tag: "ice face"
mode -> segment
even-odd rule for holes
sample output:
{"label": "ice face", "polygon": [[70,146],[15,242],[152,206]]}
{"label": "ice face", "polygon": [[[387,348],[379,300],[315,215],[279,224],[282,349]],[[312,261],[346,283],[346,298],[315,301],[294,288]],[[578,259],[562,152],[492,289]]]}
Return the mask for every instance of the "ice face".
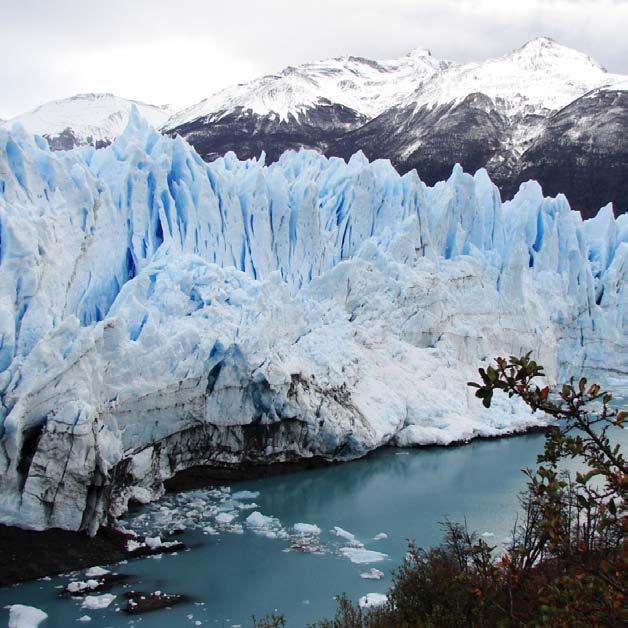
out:
{"label": "ice face", "polygon": [[276,164],[239,160],[232,154],[207,165],[183,139],[162,137],[133,112],[127,129],[109,148],[50,153],[45,142],[18,129],[0,131],[0,356],[0,520],[34,528],[95,529],[124,510],[129,499],[146,502],[163,492],[163,480],[192,465],[278,462],[317,455],[332,460],[355,458],[381,445],[444,444],[477,436],[512,433],[543,421],[509,399],[499,399],[489,412],[465,388],[478,366],[496,355],[533,351],[551,378],[591,371],[600,377],[627,372],[625,335],[627,222],[606,208],[585,223],[562,196],[545,199],[537,183],[525,183],[512,201],[504,203],[483,169],[472,176],[455,167],[450,178],[428,189],[414,172],[400,177],[387,160],[370,163],[360,152],[347,163],[308,151],[286,152]]}

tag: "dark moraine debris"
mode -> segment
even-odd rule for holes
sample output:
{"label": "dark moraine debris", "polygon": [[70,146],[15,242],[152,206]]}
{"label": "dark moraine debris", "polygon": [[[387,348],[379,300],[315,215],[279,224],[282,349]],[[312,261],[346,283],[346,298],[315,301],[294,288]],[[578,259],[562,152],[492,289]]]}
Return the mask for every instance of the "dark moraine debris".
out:
{"label": "dark moraine debris", "polygon": [[0,555],[2,559],[2,567],[0,571],[0,586],[3,586],[76,570],[80,570],[97,565],[113,564],[129,557],[125,546],[130,537],[118,530],[106,527],[101,529],[95,537],[89,537],[85,532],[76,532],[52,528],[44,531],[34,531],[0,524]]}
{"label": "dark moraine debris", "polygon": [[278,462],[265,465],[261,464],[219,465],[196,465],[180,471],[170,478],[164,481],[164,486],[169,493],[202,488],[209,486],[230,484],[235,482],[248,481],[299,471],[316,469],[321,467],[342,464],[344,461],[331,461],[319,456],[315,456],[292,461]]}
{"label": "dark moraine debris", "polygon": [[181,603],[190,602],[191,598],[188,596],[180,594],[167,594],[160,591],[156,591],[152,593],[146,592],[131,591],[126,593],[127,605],[124,610],[130,614],[137,614],[161,609],[174,606]]}

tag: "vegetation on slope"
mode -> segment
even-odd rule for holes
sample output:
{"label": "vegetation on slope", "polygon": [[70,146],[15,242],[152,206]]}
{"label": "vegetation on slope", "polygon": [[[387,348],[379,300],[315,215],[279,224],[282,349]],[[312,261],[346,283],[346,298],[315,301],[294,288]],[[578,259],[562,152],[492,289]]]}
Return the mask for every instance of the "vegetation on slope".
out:
{"label": "vegetation on slope", "polygon": [[[361,609],[341,595],[335,618],[318,622],[314,628],[362,628],[538,626],[567,627],[623,626],[628,619],[625,597],[626,554],[625,548],[627,467],[619,445],[611,444],[612,429],[622,429],[628,413],[611,407],[612,396],[584,379],[570,381],[554,392],[535,383],[544,370],[527,355],[522,357],[498,358],[495,365],[479,371],[482,383],[469,383],[487,408],[497,392],[519,397],[533,410],[540,410],[555,418],[536,468],[524,470],[529,482],[521,497],[522,517],[514,526],[511,545],[502,554],[459,523],[444,522],[445,536],[442,545],[425,551],[412,543],[400,568],[395,573],[386,605],[375,609]],[[582,469],[573,476],[560,468],[571,459]],[[274,618],[268,625],[282,626],[282,618]]]}

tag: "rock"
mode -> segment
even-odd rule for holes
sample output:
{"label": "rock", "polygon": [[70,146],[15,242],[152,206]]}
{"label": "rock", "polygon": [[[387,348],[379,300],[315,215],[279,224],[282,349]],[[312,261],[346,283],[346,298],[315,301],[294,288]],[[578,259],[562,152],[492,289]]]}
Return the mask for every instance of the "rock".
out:
{"label": "rock", "polygon": [[137,614],[174,606],[175,605],[191,601],[188,596],[177,594],[168,594],[158,591],[152,593],[133,591],[124,594],[128,601],[124,611],[130,614]]}

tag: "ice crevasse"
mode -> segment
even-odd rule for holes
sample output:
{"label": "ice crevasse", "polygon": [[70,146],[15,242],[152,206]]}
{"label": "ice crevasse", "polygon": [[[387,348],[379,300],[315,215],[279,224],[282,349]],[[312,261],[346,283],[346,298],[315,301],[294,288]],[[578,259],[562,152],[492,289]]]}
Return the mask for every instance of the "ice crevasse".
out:
{"label": "ice crevasse", "polygon": [[162,494],[164,479],[195,465],[265,464],[311,457],[341,460],[357,457],[384,444],[437,444],[520,431],[543,420],[510,400],[499,398],[490,410],[484,409],[465,384],[494,355],[533,351],[552,379],[581,372],[618,383],[627,373],[625,286],[628,220],[605,207],[588,222],[570,210],[565,197],[544,198],[537,182],[526,182],[512,201],[505,203],[483,169],[471,176],[456,165],[449,179],[427,188],[414,171],[401,177],[387,161],[370,162],[359,152],[348,163],[310,151],[288,152],[268,167],[263,160],[240,161],[232,154],[206,164],[183,139],[163,137],[134,113],[124,134],[106,148],[51,152],[45,141],[16,127],[0,134],[0,521],[37,529],[56,527],[93,531],[125,510],[129,500],[148,501]]}

